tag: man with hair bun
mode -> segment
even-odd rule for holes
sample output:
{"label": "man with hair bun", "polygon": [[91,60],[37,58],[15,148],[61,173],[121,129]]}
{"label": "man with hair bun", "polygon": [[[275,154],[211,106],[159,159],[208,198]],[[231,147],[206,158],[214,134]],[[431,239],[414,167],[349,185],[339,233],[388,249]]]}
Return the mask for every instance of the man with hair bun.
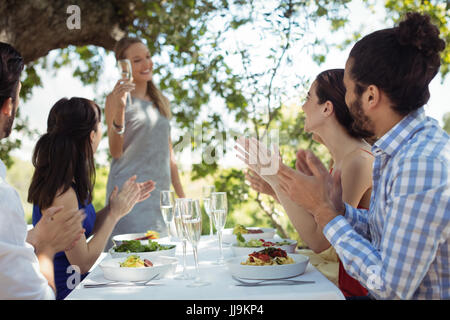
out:
{"label": "man with hair bun", "polygon": [[375,157],[373,172],[373,190],[369,210],[356,209],[342,202],[340,195],[341,188],[339,175],[331,176],[317,158],[309,151],[301,150],[298,159],[304,172],[289,170],[282,166],[278,172],[281,183],[292,199],[311,213],[326,237],[336,250],[347,272],[369,290],[370,298],[383,299],[450,299],[450,139],[434,119],[425,116],[424,105],[428,102],[430,95],[428,86],[440,68],[440,53],[445,47],[445,42],[439,38],[439,29],[430,22],[429,16],[417,13],[408,13],[405,18],[398,26],[374,32],[359,40],[352,49],[345,67],[344,82],[346,89],[345,99],[356,125],[375,134],[377,139],[371,149]]}

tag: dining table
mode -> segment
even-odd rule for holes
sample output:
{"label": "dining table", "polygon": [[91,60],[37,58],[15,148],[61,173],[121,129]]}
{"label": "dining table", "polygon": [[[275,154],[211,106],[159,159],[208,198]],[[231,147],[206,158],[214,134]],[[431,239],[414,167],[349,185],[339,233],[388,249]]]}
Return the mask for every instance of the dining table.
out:
{"label": "dining table", "polygon": [[[198,243],[199,275],[203,281],[209,282],[209,285],[196,287],[187,286],[194,280],[178,280],[176,276],[183,272],[183,255],[182,244],[174,238],[162,238],[157,241],[161,243],[176,244],[175,257],[179,259],[175,271],[160,279],[153,280],[143,287],[134,285],[126,286],[84,287],[90,284],[106,283],[110,281],[104,277],[103,272],[99,264],[106,259],[113,259],[107,251],[102,253],[84,280],[79,283],[66,298],[66,300],[346,300],[339,289],[309,262],[304,273],[290,279],[300,280],[309,282],[289,285],[280,282],[268,283],[263,286],[242,286],[238,281],[234,279],[227,266],[215,264],[220,254],[217,236],[203,235]],[[192,248],[188,242],[187,246],[186,263],[188,273],[195,276],[196,272]],[[233,258],[233,253],[231,249],[231,244],[223,244],[223,254],[225,259]]]}

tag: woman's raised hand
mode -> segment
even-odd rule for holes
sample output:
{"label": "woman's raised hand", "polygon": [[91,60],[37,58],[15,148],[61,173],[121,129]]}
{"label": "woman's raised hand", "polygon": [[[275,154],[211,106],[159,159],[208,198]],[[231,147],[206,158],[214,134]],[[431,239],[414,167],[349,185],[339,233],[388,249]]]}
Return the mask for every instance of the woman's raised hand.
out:
{"label": "woman's raised hand", "polygon": [[135,204],[143,201],[150,197],[151,192],[155,189],[155,185],[154,181],[150,180],[141,183],[137,183],[136,180],[137,176],[132,176],[124,183],[121,190],[116,186],[110,196],[109,203],[110,207],[110,211],[115,217],[119,219],[127,214],[131,211]]}
{"label": "woman's raised hand", "polygon": [[273,151],[269,150],[260,142],[254,138],[247,138],[241,137],[237,139],[235,149],[237,152],[237,157],[245,163],[252,170],[265,180],[269,182],[276,177],[280,164],[282,163],[278,148],[277,146],[273,146]]}
{"label": "woman's raised hand", "polygon": [[107,100],[109,97],[109,100],[113,99],[112,104],[116,106],[117,107],[124,109],[126,106],[127,94],[135,89],[135,85],[132,81],[128,81],[121,79],[116,83],[116,84],[112,91],[110,95],[108,95]]}

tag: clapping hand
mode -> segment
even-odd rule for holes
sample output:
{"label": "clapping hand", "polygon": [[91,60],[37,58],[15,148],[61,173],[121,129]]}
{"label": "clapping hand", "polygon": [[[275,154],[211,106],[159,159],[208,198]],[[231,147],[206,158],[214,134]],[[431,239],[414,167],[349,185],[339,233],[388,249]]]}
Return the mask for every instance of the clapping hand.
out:
{"label": "clapping hand", "polygon": [[47,251],[52,254],[62,251],[67,251],[73,248],[85,230],[82,226],[82,223],[85,218],[84,210],[63,210],[62,206],[58,207],[51,207],[46,210],[46,214],[41,218],[34,228],[29,231],[27,235],[27,242],[31,244],[35,247],[36,252],[49,250]]}
{"label": "clapping hand", "polygon": [[274,145],[273,147],[273,151],[268,150],[264,145],[254,138],[245,138],[241,137],[237,139],[235,149],[237,152],[237,157],[245,163],[246,163],[248,167],[268,182],[275,178],[282,158],[280,157],[278,147]]}
{"label": "clapping hand", "polygon": [[136,175],[129,178],[123,185],[121,190],[116,186],[112,192],[109,199],[110,211],[115,217],[119,219],[129,213],[134,206],[136,204],[145,200],[150,197],[151,192],[155,189],[155,182],[151,180],[141,183],[137,183],[136,180],[137,176]]}
{"label": "clapping hand", "polygon": [[248,170],[245,174],[246,179],[249,181],[251,187],[256,191],[265,194],[269,195],[277,199],[276,193],[275,192],[268,182],[267,182],[256,173],[251,170]]}
{"label": "clapping hand", "polygon": [[343,212],[344,208],[342,200],[342,190],[340,176],[338,169],[332,177],[320,161],[311,151],[299,150],[297,154],[296,170],[290,168],[283,164],[281,164],[277,175],[281,189],[290,197],[290,199],[310,212],[314,217],[319,226],[323,227],[338,214],[335,212]]}

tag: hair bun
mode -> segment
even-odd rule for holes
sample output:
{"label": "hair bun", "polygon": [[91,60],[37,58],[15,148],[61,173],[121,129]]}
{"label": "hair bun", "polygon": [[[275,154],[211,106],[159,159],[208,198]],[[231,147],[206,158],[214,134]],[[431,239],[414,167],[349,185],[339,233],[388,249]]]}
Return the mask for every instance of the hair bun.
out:
{"label": "hair bun", "polygon": [[437,54],[445,48],[445,42],[439,38],[439,29],[431,23],[429,15],[415,12],[407,12],[405,19],[398,25],[397,31],[398,39],[401,45],[410,45],[415,47],[426,56],[430,56]]}

